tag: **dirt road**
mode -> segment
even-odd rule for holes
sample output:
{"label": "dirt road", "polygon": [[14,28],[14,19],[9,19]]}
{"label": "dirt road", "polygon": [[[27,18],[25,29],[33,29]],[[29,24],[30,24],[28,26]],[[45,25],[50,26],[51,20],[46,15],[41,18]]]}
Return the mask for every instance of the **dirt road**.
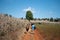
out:
{"label": "dirt road", "polygon": [[39,33],[37,28],[35,31],[34,29],[34,33],[29,33],[29,32],[25,34],[24,35],[22,38],[22,40],[43,40],[43,38]]}

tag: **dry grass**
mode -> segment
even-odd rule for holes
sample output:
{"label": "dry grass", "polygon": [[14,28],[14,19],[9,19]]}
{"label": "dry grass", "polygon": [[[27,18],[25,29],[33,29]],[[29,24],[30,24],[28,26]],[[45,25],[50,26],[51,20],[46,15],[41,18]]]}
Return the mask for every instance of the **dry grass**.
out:
{"label": "dry grass", "polygon": [[26,20],[22,20],[17,18],[6,16],[8,15],[0,14],[0,40],[17,40],[22,39],[18,37],[21,37],[23,35],[24,29],[29,22]]}
{"label": "dry grass", "polygon": [[47,23],[43,23],[39,24],[36,24],[36,25],[38,28],[40,33],[44,38],[46,40],[60,40],[60,24]]}

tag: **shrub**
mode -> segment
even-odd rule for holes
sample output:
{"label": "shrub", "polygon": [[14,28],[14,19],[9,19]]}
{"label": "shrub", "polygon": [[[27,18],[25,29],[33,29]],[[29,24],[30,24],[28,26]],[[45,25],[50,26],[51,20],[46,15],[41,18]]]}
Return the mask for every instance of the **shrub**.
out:
{"label": "shrub", "polygon": [[9,17],[12,17],[12,15],[9,15]]}
{"label": "shrub", "polygon": [[8,14],[4,14],[4,16],[8,16]]}

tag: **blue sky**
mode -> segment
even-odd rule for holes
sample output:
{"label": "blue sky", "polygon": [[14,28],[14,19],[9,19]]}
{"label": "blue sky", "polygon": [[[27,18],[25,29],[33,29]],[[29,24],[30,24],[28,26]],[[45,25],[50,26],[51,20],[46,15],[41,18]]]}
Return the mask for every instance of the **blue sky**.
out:
{"label": "blue sky", "polygon": [[31,10],[33,14],[34,18],[50,18],[51,17],[56,18],[60,18],[60,0],[0,0],[0,13],[4,13],[11,14],[13,16],[17,18],[21,18],[21,17],[25,18],[26,12],[26,11]]}

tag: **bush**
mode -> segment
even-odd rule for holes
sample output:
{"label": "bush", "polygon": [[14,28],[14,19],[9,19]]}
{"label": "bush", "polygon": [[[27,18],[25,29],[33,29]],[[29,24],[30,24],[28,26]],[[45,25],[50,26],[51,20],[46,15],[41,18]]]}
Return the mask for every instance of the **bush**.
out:
{"label": "bush", "polygon": [[8,14],[4,14],[4,16],[8,16]]}
{"label": "bush", "polygon": [[9,17],[12,17],[12,15],[9,15]]}
{"label": "bush", "polygon": [[60,22],[60,18],[56,18],[55,17],[54,22]]}

